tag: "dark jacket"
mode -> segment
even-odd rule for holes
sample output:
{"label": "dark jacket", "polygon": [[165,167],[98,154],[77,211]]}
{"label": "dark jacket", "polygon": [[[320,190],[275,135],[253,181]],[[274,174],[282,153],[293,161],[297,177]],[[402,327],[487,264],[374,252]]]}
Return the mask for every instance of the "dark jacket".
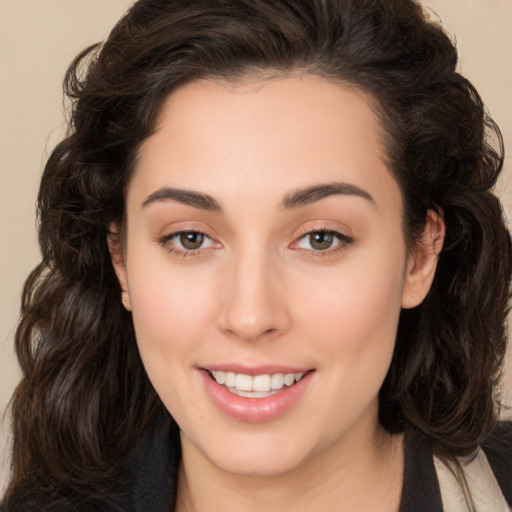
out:
{"label": "dark jacket", "polygon": [[[45,507],[44,498],[39,497],[33,499],[28,495],[7,508],[0,507],[0,512],[33,512],[37,511],[68,512],[118,511],[129,512],[169,512],[169,504],[175,504],[177,478],[180,455],[176,426],[168,417],[151,425],[121,465],[117,479],[116,497],[107,506],[106,501],[88,500],[78,502],[72,498],[64,498],[58,505],[53,497],[51,508]],[[405,457],[404,480],[400,511],[405,512],[443,512],[439,485],[433,461],[432,449],[426,437],[414,431],[409,431],[405,438]],[[482,446],[508,504],[512,509],[512,423],[501,423]]]}

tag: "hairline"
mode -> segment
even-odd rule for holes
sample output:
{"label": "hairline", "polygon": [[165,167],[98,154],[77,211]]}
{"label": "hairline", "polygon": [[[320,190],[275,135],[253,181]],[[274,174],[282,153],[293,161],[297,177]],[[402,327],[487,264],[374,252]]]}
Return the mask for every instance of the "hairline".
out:
{"label": "hairline", "polygon": [[384,104],[370,89],[353,79],[343,78],[331,72],[325,72],[320,65],[297,65],[293,67],[281,68],[274,66],[244,66],[238,69],[222,71],[207,71],[203,74],[190,76],[169,90],[167,94],[161,99],[150,131],[132,150],[133,155],[128,157],[126,171],[127,178],[123,190],[123,213],[117,231],[121,245],[124,251],[126,239],[126,225],[127,221],[126,208],[127,193],[134,175],[137,169],[140,156],[140,148],[149,137],[155,133],[165,105],[170,96],[188,85],[203,81],[216,83],[227,88],[236,88],[253,85],[265,85],[274,81],[292,78],[313,77],[318,77],[332,84],[349,91],[362,99],[367,103],[374,114],[377,122],[377,135],[381,148],[381,158],[385,166],[399,187],[402,204],[401,209],[402,228],[407,251],[411,250],[414,245],[414,240],[407,223],[405,191],[398,177],[398,170],[393,163],[393,153],[398,152],[391,132],[390,108]]}

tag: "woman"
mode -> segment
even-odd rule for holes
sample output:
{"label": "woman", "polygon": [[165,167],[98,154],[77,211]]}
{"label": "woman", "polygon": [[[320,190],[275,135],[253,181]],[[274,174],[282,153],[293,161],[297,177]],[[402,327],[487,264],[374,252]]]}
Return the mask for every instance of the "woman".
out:
{"label": "woman", "polygon": [[447,466],[457,475],[456,499],[474,507],[470,459],[491,471],[489,497],[503,510],[512,505],[510,426],[498,423],[496,391],[506,345],[504,323],[510,295],[511,245],[498,200],[491,192],[502,166],[502,138],[470,83],[455,72],[456,50],[440,28],[426,20],[419,6],[410,0],[196,0],[138,0],[101,46],[88,49],[71,64],[65,89],[74,102],[69,134],[53,152],[44,171],[39,197],[41,263],[27,280],[16,342],[24,376],[13,397],[13,474],[4,502],[4,510],[380,510],[442,510],[452,496],[440,475]]}

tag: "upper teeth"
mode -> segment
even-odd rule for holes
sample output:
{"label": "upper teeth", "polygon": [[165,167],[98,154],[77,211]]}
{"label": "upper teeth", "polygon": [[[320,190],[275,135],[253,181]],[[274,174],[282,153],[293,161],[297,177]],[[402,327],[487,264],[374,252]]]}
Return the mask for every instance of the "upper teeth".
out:
{"label": "upper teeth", "polygon": [[218,384],[224,385],[231,388],[235,388],[240,391],[254,391],[263,392],[282,389],[284,385],[290,386],[297,382],[303,377],[304,373],[290,373],[286,374],[280,373],[270,375],[268,374],[252,376],[244,374],[237,374],[233,372],[213,371],[211,373]]}

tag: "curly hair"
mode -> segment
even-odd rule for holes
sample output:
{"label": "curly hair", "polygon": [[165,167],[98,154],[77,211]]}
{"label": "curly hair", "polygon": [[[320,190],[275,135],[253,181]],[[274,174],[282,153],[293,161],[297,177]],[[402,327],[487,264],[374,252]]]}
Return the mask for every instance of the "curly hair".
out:
{"label": "curly hair", "polygon": [[456,71],[457,50],[439,25],[428,20],[419,4],[412,0],[140,0],[134,3],[103,44],[89,47],[72,62],[65,79],[65,91],[72,104],[68,134],[53,151],[45,167],[38,198],[39,239],[43,257],[26,282],[15,343],[23,375],[12,399],[13,432],[12,475],[5,503],[22,493],[58,489],[60,498],[78,493],[93,511],[113,493],[109,483],[121,459],[153,417],[165,409],[148,380],[137,349],[132,320],[120,303],[120,288],[111,263],[107,240],[111,224],[124,225],[124,197],[141,143],[152,133],[162,103],[175,88],[200,78],[239,80],[251,75],[309,73],[363,90],[372,98],[383,129],[388,162],[404,197],[404,235],[410,246],[421,237],[429,208],[442,214],[447,235],[432,288],[422,305],[401,313],[393,361],[380,394],[380,423],[392,433],[414,428],[430,438],[437,454],[448,457],[471,454],[495,425],[498,412],[496,392],[506,346],[505,322],[510,296],[512,248],[499,200],[491,193],[504,162],[502,137],[471,83]]}

